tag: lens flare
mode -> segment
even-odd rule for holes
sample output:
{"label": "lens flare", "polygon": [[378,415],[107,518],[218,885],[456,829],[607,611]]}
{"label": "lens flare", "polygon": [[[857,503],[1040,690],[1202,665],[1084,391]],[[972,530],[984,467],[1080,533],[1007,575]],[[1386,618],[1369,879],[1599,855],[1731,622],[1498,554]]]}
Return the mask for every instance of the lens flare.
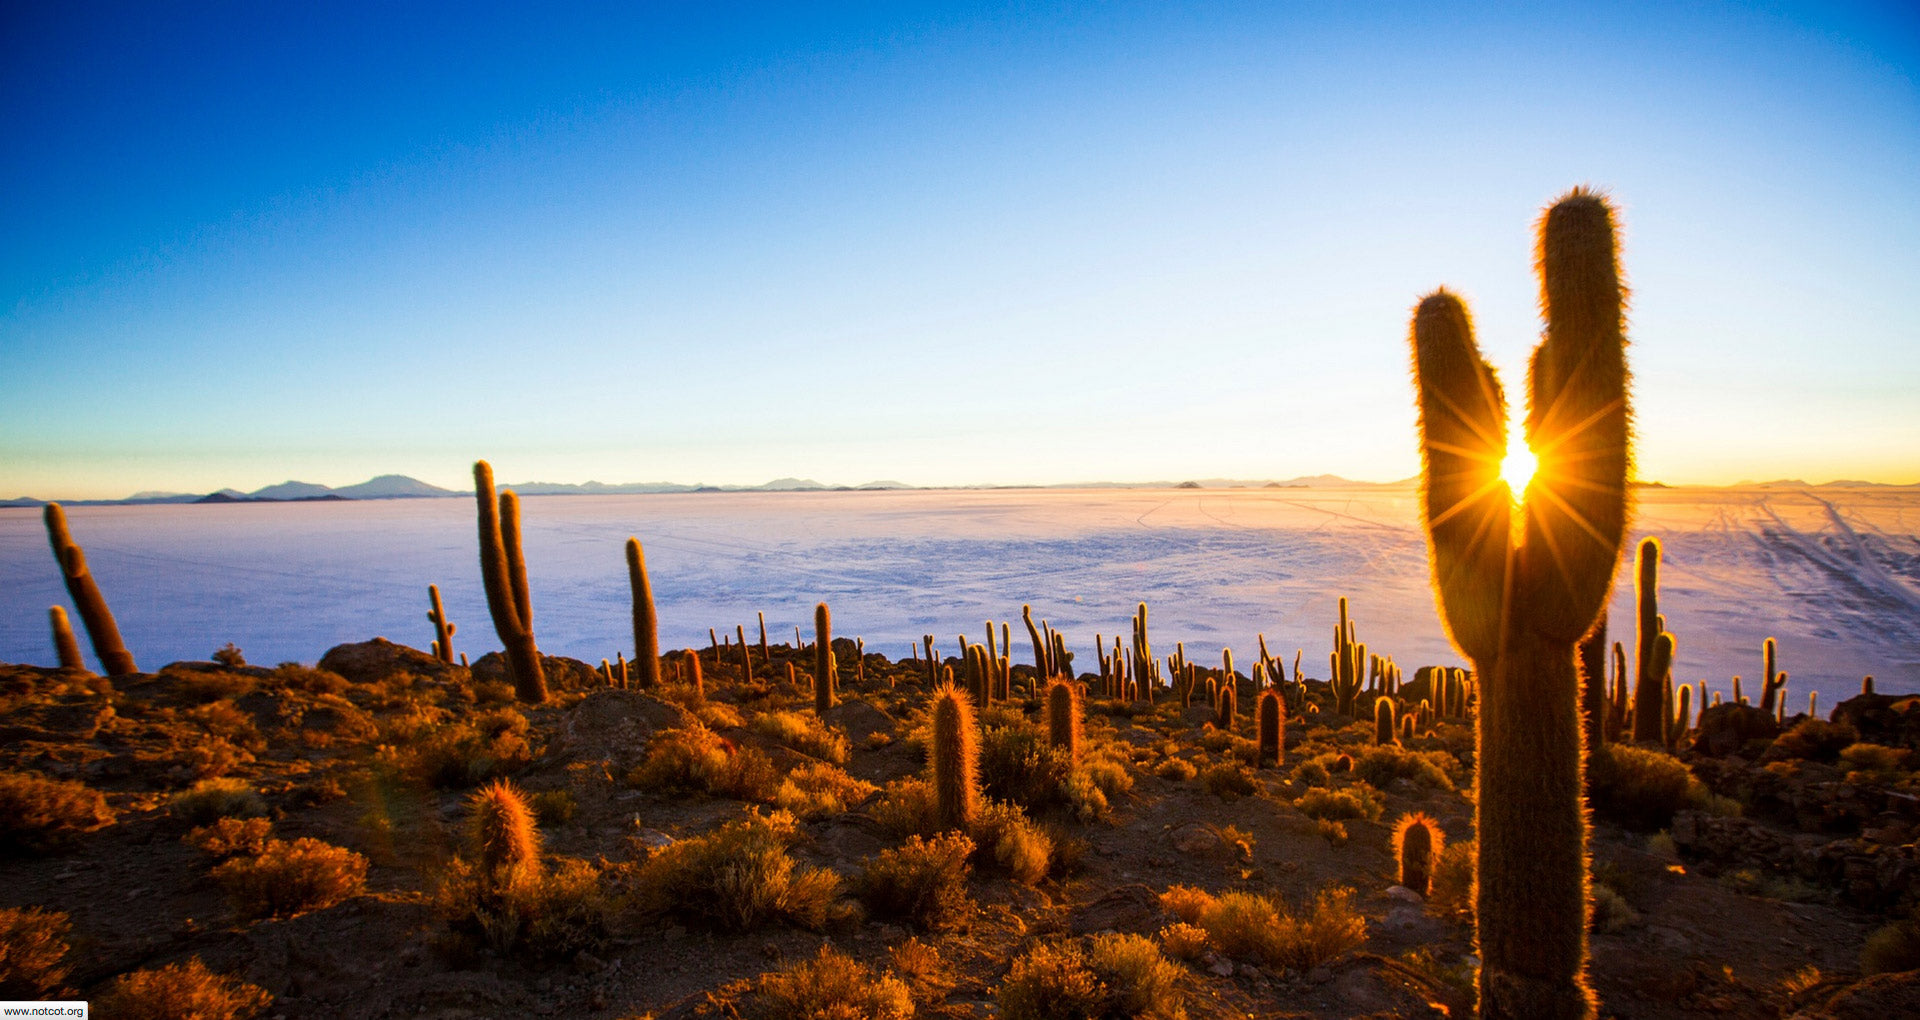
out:
{"label": "lens flare", "polygon": [[1508,484],[1512,498],[1516,503],[1523,499],[1528,485],[1538,468],[1537,456],[1525,442],[1510,441],[1508,450],[1501,466],[1501,476]]}

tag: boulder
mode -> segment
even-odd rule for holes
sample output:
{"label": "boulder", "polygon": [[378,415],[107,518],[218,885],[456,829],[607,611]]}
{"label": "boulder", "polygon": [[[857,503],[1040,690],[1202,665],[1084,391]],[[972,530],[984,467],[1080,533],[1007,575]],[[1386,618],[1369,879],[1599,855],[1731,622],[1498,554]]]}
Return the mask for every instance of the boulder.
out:
{"label": "boulder", "polygon": [[426,652],[377,637],[369,641],[337,645],[326,652],[317,664],[320,669],[331,671],[356,684],[375,683],[402,672],[443,680],[453,668]]}
{"label": "boulder", "polygon": [[1773,715],[1755,706],[1729,702],[1707,707],[1700,715],[1692,750],[1696,753],[1717,757],[1763,751],[1780,732],[1779,725]]}
{"label": "boulder", "polygon": [[1832,721],[1851,725],[1862,741],[1893,747],[1920,749],[1920,695],[1896,695],[1862,694],[1836,705],[1831,716]]}

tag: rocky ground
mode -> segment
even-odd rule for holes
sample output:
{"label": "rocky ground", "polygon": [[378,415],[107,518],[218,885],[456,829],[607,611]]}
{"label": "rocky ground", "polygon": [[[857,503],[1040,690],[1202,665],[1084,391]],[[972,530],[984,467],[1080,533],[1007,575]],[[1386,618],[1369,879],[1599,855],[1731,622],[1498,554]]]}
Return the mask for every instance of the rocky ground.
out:
{"label": "rocky ground", "polygon": [[[1038,870],[976,851],[957,900],[936,914],[896,916],[874,895],[868,869],[914,832],[914,780],[926,773],[928,688],[924,663],[888,661],[840,641],[841,703],[812,725],[811,654],[776,645],[752,675],[703,651],[704,690],[683,683],[684,656],[670,656],[661,688],[623,690],[583,663],[549,658],[550,701],[518,706],[497,655],[465,668],[381,640],[332,649],[317,668],[176,663],[155,674],[106,679],[74,671],[0,665],[0,813],[0,906],[60,912],[10,915],[54,933],[65,953],[40,973],[41,992],[135,1001],[123,976],[194,960],[270,995],[261,1017],[783,1016],[771,978],[831,948],[864,966],[871,987],[902,987],[918,1016],[977,1017],[1009,1013],[1014,975],[1048,947],[1094,954],[1100,933],[1138,934],[1166,953],[1171,977],[1150,1010],[1194,1017],[1468,1016],[1472,1007],[1473,931],[1457,884],[1423,897],[1398,884],[1393,824],[1411,811],[1431,816],[1455,845],[1471,840],[1472,733],[1466,720],[1440,720],[1393,752],[1372,752],[1374,726],[1325,711],[1295,712],[1280,767],[1251,768],[1253,728],[1244,713],[1226,734],[1205,708],[1087,701],[1083,779],[1069,780],[1013,738],[1044,726],[1040,703],[1016,698],[980,712],[986,792],[1022,803],[1013,826],[1048,846]],[[1912,763],[1920,715],[1910,699],[1870,696],[1840,707],[1851,735],[1746,733],[1711,756],[1704,743],[1733,725],[1712,717],[1684,758],[1696,781],[1678,800],[1636,795],[1596,819],[1592,857],[1601,900],[1592,937],[1592,979],[1606,1017],[1920,1016],[1920,980],[1912,970],[1863,977],[1862,947],[1913,908],[1920,809]],[[448,892],[477,854],[468,830],[475,789],[502,776],[527,793],[540,817],[545,867],[578,880],[541,904],[558,920],[500,936],[499,918]],[[679,896],[657,863],[735,821],[796,815],[783,841],[795,875],[822,868],[835,877],[810,910],[786,905],[741,921],[715,897]],[[1178,932],[1176,887],[1263,894],[1303,917],[1317,894],[1344,886],[1364,932],[1302,962]],[[247,885],[228,861],[271,857],[304,838],[324,843],[323,866],[365,877],[291,901]],[[258,816],[250,850],[218,847],[207,825]],[[0,989],[35,980],[0,953]],[[678,772],[663,764],[669,745],[696,750]],[[1323,683],[1308,681],[1307,697],[1331,705]],[[1313,791],[1344,793],[1347,812]],[[1853,744],[1889,749],[1867,762]]]}

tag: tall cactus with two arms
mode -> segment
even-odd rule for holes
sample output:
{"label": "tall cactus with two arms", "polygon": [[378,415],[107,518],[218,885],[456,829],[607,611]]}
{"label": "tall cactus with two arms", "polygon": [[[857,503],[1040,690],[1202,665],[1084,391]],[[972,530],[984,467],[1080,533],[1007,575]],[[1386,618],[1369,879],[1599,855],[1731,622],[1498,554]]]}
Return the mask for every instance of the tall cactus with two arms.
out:
{"label": "tall cactus with two arms", "polygon": [[1478,352],[1466,306],[1444,288],[1421,300],[1413,318],[1412,335],[1424,469],[1423,504],[1434,583],[1450,638],[1475,665],[1480,684],[1476,821],[1479,843],[1475,905],[1480,953],[1479,1010],[1487,1018],[1588,1018],[1598,1007],[1587,980],[1588,832],[1582,797],[1582,733],[1575,648],[1605,604],[1626,529],[1629,428],[1623,289],[1619,279],[1612,209],[1602,196],[1577,188],[1544,213],[1535,257],[1548,326],[1530,365],[1526,436],[1540,463],[1517,510],[1500,472],[1507,442],[1505,401],[1498,378]]}
{"label": "tall cactus with two arms", "polygon": [[531,630],[531,606],[520,539],[518,496],[510,490],[499,493],[497,505],[491,464],[481,459],[474,466],[478,515],[479,548],[483,582],[490,612],[507,659],[519,700],[530,703],[545,702],[548,693],[542,661]]}

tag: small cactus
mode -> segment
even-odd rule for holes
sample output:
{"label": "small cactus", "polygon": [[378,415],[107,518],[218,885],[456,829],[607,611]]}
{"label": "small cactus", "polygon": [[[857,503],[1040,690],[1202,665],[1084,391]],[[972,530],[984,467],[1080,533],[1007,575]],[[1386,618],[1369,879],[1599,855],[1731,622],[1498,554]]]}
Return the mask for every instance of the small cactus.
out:
{"label": "small cactus", "polygon": [[1285,708],[1277,691],[1270,687],[1260,693],[1257,704],[1258,750],[1256,764],[1277,767],[1283,761],[1286,718]]}
{"label": "small cactus", "polygon": [[1763,643],[1763,656],[1764,664],[1761,709],[1771,714],[1775,712],[1776,704],[1785,704],[1783,695],[1788,675],[1784,672],[1776,672],[1776,643],[1774,638],[1768,636]]}
{"label": "small cactus", "polygon": [[75,636],[64,608],[56,605],[49,608],[50,625],[60,668],[66,669],[85,670],[84,662]]}
{"label": "small cactus", "polygon": [[1373,742],[1377,745],[1387,745],[1396,744],[1398,728],[1395,702],[1391,698],[1381,697],[1374,702],[1375,729]]}
{"label": "small cactus", "polygon": [[427,618],[435,625],[436,636],[432,644],[433,654],[442,662],[449,665],[453,664],[455,660],[451,642],[453,636],[457,631],[457,625],[448,621],[437,585],[429,584],[430,608]]}
{"label": "small cactus", "polygon": [[1229,680],[1220,684],[1217,689],[1216,718],[1216,728],[1229,733],[1233,732],[1236,721],[1236,689],[1234,684]]}
{"label": "small cactus", "polygon": [[685,654],[683,660],[687,668],[687,682],[692,690],[696,700],[704,701],[704,676],[700,659],[696,651],[692,649],[688,649]]}
{"label": "small cactus", "polygon": [[932,744],[929,761],[939,824],[945,829],[967,829],[978,814],[980,798],[978,771],[978,738],[974,709],[970,699],[959,689],[949,685],[937,691],[932,704]]}
{"label": "small cactus", "polygon": [[539,865],[540,841],[532,813],[522,792],[508,780],[498,780],[478,790],[469,800],[472,813],[471,838],[482,874],[489,882],[496,882],[512,871]]}
{"label": "small cactus", "polygon": [[88,567],[84,553],[71,536],[63,510],[58,503],[47,503],[43,514],[50,541],[67,589],[86,629],[103,670],[109,677],[138,673],[138,666],[124,645],[115,620]]}
{"label": "small cactus", "polygon": [[1444,848],[1445,841],[1444,834],[1435,820],[1421,812],[1414,812],[1402,817],[1396,825],[1393,834],[1393,849],[1398,866],[1399,884],[1424,896],[1430,895],[1432,877]]}
{"label": "small cactus", "polygon": [[1064,749],[1070,762],[1078,762],[1082,740],[1082,699],[1078,683],[1069,680],[1057,679],[1047,685],[1047,715],[1050,747]]}

